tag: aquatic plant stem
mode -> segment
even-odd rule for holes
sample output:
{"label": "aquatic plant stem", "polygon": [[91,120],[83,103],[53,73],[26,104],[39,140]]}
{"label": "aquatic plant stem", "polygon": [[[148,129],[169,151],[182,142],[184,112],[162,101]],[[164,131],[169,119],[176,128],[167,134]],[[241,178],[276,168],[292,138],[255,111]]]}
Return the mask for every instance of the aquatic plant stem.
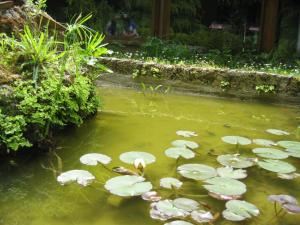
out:
{"label": "aquatic plant stem", "polygon": [[275,215],[277,216],[278,215],[277,208],[277,204],[278,203],[274,202],[274,207]]}
{"label": "aquatic plant stem", "polygon": [[204,198],[209,196],[207,195],[198,195],[190,194],[178,193],[178,195],[187,196],[191,197],[195,197]]}
{"label": "aquatic plant stem", "polygon": [[103,168],[110,172],[111,173],[115,173],[115,172],[108,168],[106,165],[102,164],[101,164]]}

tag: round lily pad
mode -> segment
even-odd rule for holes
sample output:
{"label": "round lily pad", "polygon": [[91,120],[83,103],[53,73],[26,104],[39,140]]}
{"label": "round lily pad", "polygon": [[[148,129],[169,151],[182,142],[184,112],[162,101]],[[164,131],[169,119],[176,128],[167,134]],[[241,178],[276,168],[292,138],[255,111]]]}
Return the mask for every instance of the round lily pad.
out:
{"label": "round lily pad", "polygon": [[150,164],[155,162],[156,160],[155,156],[152,155],[152,154],[145,152],[132,151],[130,152],[122,153],[120,156],[120,160],[128,164],[134,164],[137,159],[142,159],[146,164]]}
{"label": "round lily pad", "polygon": [[261,157],[271,159],[285,159],[289,157],[289,156],[290,155],[285,152],[277,149],[271,148],[256,148],[251,151]]}
{"label": "round lily pad", "polygon": [[232,179],[228,178],[217,177],[206,180],[205,179],[205,183],[209,183],[207,185],[203,185],[205,189],[206,189],[210,192],[220,195],[232,196],[241,195],[245,193],[247,189],[245,184],[237,180]]}
{"label": "round lily pad", "polygon": [[199,147],[199,143],[198,145],[196,142],[184,140],[176,140],[172,142],[172,145],[176,147],[184,147],[192,149],[195,149]]}
{"label": "round lily pad", "polygon": [[295,197],[288,195],[280,194],[282,195],[272,195],[268,196],[268,200],[272,202],[276,202],[282,205],[287,204],[293,204],[297,205],[298,203],[297,199]]}
{"label": "round lily pad", "polygon": [[222,214],[225,219],[231,221],[242,221],[246,219],[242,216],[236,214],[227,209],[223,211]]}
{"label": "round lily pad", "polygon": [[212,221],[213,219],[214,221],[214,217],[211,212],[202,210],[195,210],[197,211],[193,211],[191,214],[192,219],[201,224],[204,223],[208,223]]}
{"label": "round lily pad", "polygon": [[161,200],[162,199],[161,195],[160,197],[156,191],[150,191],[148,192],[147,192],[143,194],[141,195],[143,196],[141,196],[143,200],[152,202],[156,202]]}
{"label": "round lily pad", "polygon": [[210,196],[216,199],[225,201],[234,200],[241,199],[242,197],[242,195],[223,195],[210,192],[209,191],[209,196]]}
{"label": "round lily pad", "polygon": [[300,152],[300,142],[294,141],[280,141],[276,143],[278,144],[278,145],[284,148],[289,149],[298,149]]}
{"label": "round lily pad", "polygon": [[179,218],[177,217],[183,218],[189,215],[190,213],[183,209],[177,208],[174,204],[172,200],[166,199],[167,200],[162,200],[151,204],[150,214],[151,218],[161,220],[167,220],[173,218]]}
{"label": "round lily pad", "polygon": [[174,148],[170,148],[165,151],[166,156],[169,156],[167,157],[178,159],[180,157],[187,159],[190,159],[195,157],[195,153],[189,149],[185,147],[172,147]]}
{"label": "round lily pad", "polygon": [[229,144],[236,145],[248,145],[252,143],[253,142],[249,139],[244,137],[238,136],[224,136],[223,138],[222,136],[222,141]]}
{"label": "round lily pad", "polygon": [[251,218],[253,216],[258,216],[260,213],[259,209],[254,205],[245,201],[237,200],[231,200],[226,203],[226,209],[227,210],[223,211],[223,217],[228,220],[233,221],[240,221]]}
{"label": "round lily pad", "polygon": [[57,180],[61,185],[65,185],[72,182],[76,182],[81,185],[83,186],[87,186],[93,182],[94,179],[95,181],[95,176],[93,176],[90,172],[83,170],[72,170],[60,174],[57,178]]}
{"label": "round lily pad", "polygon": [[287,154],[288,154],[293,157],[298,158],[300,158],[300,149],[292,148],[288,148],[290,149],[286,149]]}
{"label": "round lily pad", "polygon": [[285,204],[281,206],[283,207],[282,208],[288,212],[290,214],[300,214],[300,207],[298,205],[290,204]]}
{"label": "round lily pad", "polygon": [[186,131],[180,130],[175,133],[179,136],[190,138],[188,137],[194,137],[199,135],[195,134],[197,133],[192,131]]}
{"label": "round lily pad", "polygon": [[182,209],[188,212],[191,212],[198,209],[199,207],[199,203],[196,201],[191,199],[185,198],[178,198],[174,200],[173,201],[174,206],[180,209]]}
{"label": "round lily pad", "polygon": [[240,169],[245,168],[246,168],[250,167],[254,165],[254,161],[244,157],[238,156],[240,155],[234,155],[229,154],[225,155],[221,155],[217,157],[217,161],[224,166],[227,166]]}
{"label": "round lily pad", "polygon": [[278,173],[277,176],[282,179],[288,180],[292,180],[297,178],[300,177],[300,174],[296,173],[286,173],[284,174]]}
{"label": "round lily pad", "polygon": [[135,176],[126,175],[122,176],[115,177],[107,181],[104,187],[113,194],[118,196],[125,197],[138,196],[150,191],[152,188],[152,184],[149,182],[145,182],[145,178],[139,176]]}
{"label": "round lily pad", "polygon": [[165,225],[192,225],[194,224],[181,220],[177,220],[175,221],[170,222],[168,223],[163,224]]}
{"label": "round lily pad", "polygon": [[260,161],[259,160],[258,165],[262,168],[269,171],[283,174],[287,173],[291,173],[296,171],[296,168],[292,165],[286,162],[278,160],[266,159],[264,161]]}
{"label": "round lily pad", "polygon": [[196,180],[204,180],[217,176],[217,173],[215,168],[205,165],[201,164],[185,164],[180,166],[177,169],[178,172],[184,177]]}
{"label": "round lily pad", "polygon": [[254,143],[257,145],[263,146],[266,147],[270,147],[278,145],[274,142],[270,140],[264,139],[254,139],[253,142]]}
{"label": "round lily pad", "polygon": [[80,161],[81,163],[86,165],[95,166],[99,163],[105,165],[109,164],[111,162],[111,158],[108,156],[102,154],[96,153],[89,153],[91,154],[86,154],[80,157]]}
{"label": "round lily pad", "polygon": [[290,133],[282,130],[274,129],[267,129],[266,132],[274,135],[281,136],[286,135],[290,135]]}
{"label": "round lily pad", "polygon": [[183,183],[179,180],[175,178],[168,177],[166,178],[162,178],[160,181],[160,186],[167,189],[171,189],[174,188],[179,189],[182,185]]}
{"label": "round lily pad", "polygon": [[247,177],[247,171],[242,169],[239,169],[235,170],[231,167],[221,167],[223,168],[219,168],[218,167],[217,172],[219,176],[224,178],[239,179],[243,179]]}

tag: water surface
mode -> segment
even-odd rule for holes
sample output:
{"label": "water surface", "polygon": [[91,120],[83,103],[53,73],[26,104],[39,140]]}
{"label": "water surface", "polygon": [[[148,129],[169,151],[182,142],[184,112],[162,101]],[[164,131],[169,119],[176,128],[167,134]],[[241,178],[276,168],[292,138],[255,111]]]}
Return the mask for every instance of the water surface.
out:
{"label": "water surface", "polygon": [[[122,152],[135,150],[151,152],[157,157],[157,163],[147,166],[147,177],[156,187],[159,183],[159,179],[168,176],[174,176],[184,181],[183,193],[202,195],[208,193],[201,186],[202,182],[194,182],[183,178],[176,174],[175,161],[164,156],[164,150],[170,147],[170,142],[180,138],[174,133],[178,130],[190,130],[198,132],[198,136],[190,139],[199,143],[201,155],[192,160],[180,160],[180,164],[187,162],[195,162],[217,167],[216,157],[208,155],[207,152],[213,151],[217,154],[235,153],[235,148],[222,142],[220,138],[227,135],[238,135],[250,138],[263,138],[277,141],[286,139],[299,140],[294,133],[288,137],[281,137],[268,134],[264,131],[269,128],[275,128],[293,132],[297,126],[297,118],[300,114],[297,108],[202,97],[178,95],[145,94],[132,90],[109,88],[102,88],[100,92],[102,97],[103,111],[80,127],[74,130],[69,130],[58,137],[59,148],[55,153],[61,158],[63,171],[74,169],[88,169],[97,176],[99,183],[94,184],[90,187],[82,188],[77,185],[59,186],[55,179],[55,174],[50,169],[60,169],[57,165],[57,157],[53,154],[47,154],[25,163],[19,162],[10,166],[2,165],[0,171],[0,224],[7,225],[145,225],[163,224],[163,222],[152,220],[149,216],[149,203],[143,201],[138,198],[123,200],[107,193],[101,184],[114,175],[99,167],[88,167],[80,164],[78,159],[85,153],[96,152],[107,154],[113,158],[112,166],[126,166],[117,158]],[[300,179],[292,181],[281,181],[275,174],[253,167],[248,170],[249,177],[243,181],[247,184],[248,190],[244,196],[245,200],[255,204],[261,211],[261,216],[252,220],[239,224],[251,224],[296,225],[300,224],[300,216],[288,216],[283,220],[271,220],[274,214],[273,205],[266,200],[268,194],[289,194],[295,196],[300,202]],[[216,210],[222,211],[224,207],[224,202],[205,197],[194,199],[207,202]],[[240,149],[243,155],[252,156],[251,150],[255,145]],[[287,159],[291,163],[300,170],[300,159]],[[217,224],[229,225],[234,223],[219,219]]]}

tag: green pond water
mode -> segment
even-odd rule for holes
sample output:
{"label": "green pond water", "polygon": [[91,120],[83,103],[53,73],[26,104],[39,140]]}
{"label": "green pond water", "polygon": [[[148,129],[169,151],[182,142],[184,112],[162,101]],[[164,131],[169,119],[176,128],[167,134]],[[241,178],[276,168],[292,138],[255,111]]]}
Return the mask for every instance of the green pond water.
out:
{"label": "green pond water", "polygon": [[[74,169],[82,169],[89,170],[97,177],[99,182],[84,188],[76,184],[61,186],[57,183],[54,172],[45,168],[58,169],[56,156],[51,153],[23,162],[0,165],[0,224],[7,225],[144,225],[164,224],[163,222],[151,219],[149,215],[149,203],[144,201],[139,198],[123,199],[113,196],[103,189],[103,183],[115,175],[105,170],[100,166],[90,167],[80,164],[79,159],[83,154],[94,152],[102,153],[111,156],[113,160],[109,167],[120,166],[129,166],[119,161],[119,154],[128,151],[144,151],[149,152],[156,156],[157,162],[146,167],[146,177],[158,188],[160,178],[172,176],[177,178],[184,182],[183,188],[178,192],[190,195],[204,195],[208,192],[202,188],[203,182],[185,179],[176,173],[175,160],[166,157],[163,152],[171,146],[171,142],[177,139],[185,139],[176,135],[176,130],[190,130],[198,133],[198,137],[186,138],[200,144],[197,157],[190,160],[180,160],[179,165],[186,163],[195,162],[209,165],[216,168],[220,166],[216,160],[216,156],[207,155],[212,150],[217,154],[236,153],[235,147],[221,141],[221,137],[228,135],[240,135],[251,139],[258,138],[270,139],[274,141],[285,140],[300,140],[294,132],[298,124],[299,109],[295,108],[195,96],[189,96],[168,94],[144,95],[134,90],[111,88],[101,88],[99,91],[102,97],[103,111],[80,127],[74,130],[70,130],[59,135],[58,140],[59,146],[56,153],[61,159],[63,171]],[[273,204],[267,201],[267,196],[271,194],[289,194],[296,197],[300,202],[300,178],[291,181],[278,179],[276,174],[256,167],[248,168],[248,179],[242,180],[247,186],[247,192],[244,196],[245,200],[254,204],[260,209],[261,215],[241,224],[247,224],[300,225],[300,215],[289,215],[281,220],[271,219],[274,215]],[[207,197],[190,197],[196,200],[206,202],[216,211],[223,212],[225,202]],[[291,136],[277,136],[264,132],[270,128],[282,129],[291,132]],[[240,149],[241,154],[247,156],[255,156],[251,151],[257,145],[253,144]],[[284,161],[291,162],[300,172],[300,159],[290,158]],[[237,224],[225,220],[221,217],[216,223],[222,225]],[[168,191],[161,191],[162,196],[168,196]]]}

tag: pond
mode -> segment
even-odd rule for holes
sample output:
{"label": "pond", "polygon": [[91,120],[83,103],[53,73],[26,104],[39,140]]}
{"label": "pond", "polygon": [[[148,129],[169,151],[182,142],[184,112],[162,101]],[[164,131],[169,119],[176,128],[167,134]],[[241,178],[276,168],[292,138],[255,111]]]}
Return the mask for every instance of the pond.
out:
{"label": "pond", "polygon": [[[9,225],[117,225],[164,224],[163,221],[155,220],[150,217],[149,212],[151,203],[144,201],[139,197],[130,198],[126,199],[112,195],[102,187],[108,179],[119,175],[111,172],[100,165],[92,167],[80,163],[79,158],[83,155],[89,153],[101,153],[112,157],[112,162],[107,167],[123,166],[133,169],[135,168],[119,160],[119,154],[130,151],[141,151],[150,153],[156,157],[156,162],[148,165],[145,169],[146,178],[165,199],[175,191],[159,188],[160,179],[166,177],[173,177],[179,179],[183,184],[181,188],[176,191],[178,197],[184,197],[207,203],[215,213],[225,210],[225,201],[215,199],[207,195],[208,191],[202,187],[204,182],[185,178],[176,171],[176,167],[188,163],[204,164],[215,168],[222,167],[217,160],[217,155],[240,153],[244,157],[259,157],[251,151],[261,146],[253,144],[238,147],[224,142],[221,138],[225,136],[241,136],[251,139],[267,139],[275,142],[285,140],[300,141],[300,136],[295,131],[299,122],[297,118],[300,114],[299,108],[244,102],[233,100],[174,94],[144,94],[134,90],[113,88],[100,88],[103,105],[103,111],[80,127],[74,130],[69,130],[59,135],[58,140],[59,145],[56,153],[51,153],[23,162],[11,162],[10,167],[6,164],[1,166],[0,175],[0,224]],[[248,178],[241,180],[248,188],[242,199],[257,206],[260,212],[259,216],[248,219],[247,224],[272,224],[299,225],[300,215],[288,215],[278,220],[275,216],[273,204],[267,199],[270,194],[287,194],[293,196],[300,202],[300,177],[293,180],[282,180],[275,174],[256,165],[247,169]],[[69,171],[75,169],[87,170],[97,177],[97,182],[84,188],[76,183],[62,186],[57,182],[55,170]],[[174,140],[187,140],[197,142],[200,146],[195,152],[195,157],[191,159],[182,158],[178,160],[170,158],[165,155],[165,150],[171,147]],[[280,136],[265,132],[268,129],[281,129],[292,134]],[[197,135],[188,138],[176,135],[179,130],[195,131]],[[300,159],[290,157],[283,160],[293,165],[300,171]],[[226,220],[221,216],[214,224],[227,225],[237,223]],[[283,148],[276,146],[275,148],[283,150]]]}

